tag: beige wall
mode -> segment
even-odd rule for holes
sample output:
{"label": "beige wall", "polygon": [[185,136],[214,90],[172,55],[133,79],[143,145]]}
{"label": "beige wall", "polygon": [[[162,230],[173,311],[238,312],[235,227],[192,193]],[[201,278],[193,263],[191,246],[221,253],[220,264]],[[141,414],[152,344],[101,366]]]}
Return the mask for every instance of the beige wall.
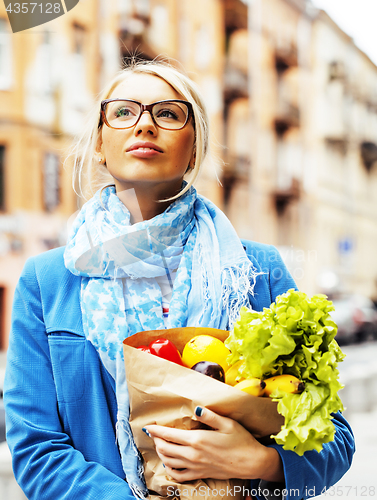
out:
{"label": "beige wall", "polygon": [[[75,129],[67,127],[67,111],[76,106],[70,100],[75,83],[73,74],[79,66],[72,61],[73,45],[72,29],[75,22],[87,28],[88,36],[83,50],[85,87],[80,89],[84,104],[84,110],[70,114],[84,120],[84,112],[88,109],[94,93],[98,91],[97,73],[98,63],[95,26],[97,17],[96,2],[80,2],[80,6],[70,14],[57,19],[52,23],[15,34],[9,33],[12,65],[10,84],[0,89],[0,146],[5,146],[4,174],[5,178],[5,211],[0,214],[0,285],[6,289],[2,318],[3,338],[1,344],[5,349],[7,342],[7,333],[10,327],[10,313],[14,290],[25,261],[28,257],[64,243],[67,219],[77,208],[76,196],[71,187],[70,165],[62,166]],[[46,210],[44,199],[46,154],[53,154],[59,178],[59,201],[56,207]],[[0,3],[0,18],[6,18],[5,5]],[[46,44],[46,32],[50,34]],[[64,74],[69,69],[71,75]]]}
{"label": "beige wall", "polygon": [[[77,200],[71,186],[69,165],[63,169],[63,162],[72,139],[82,128],[96,95],[121,67],[121,56],[131,56],[141,51],[150,58],[160,55],[173,59],[173,63],[183,67],[199,85],[206,100],[210,116],[212,153],[196,185],[199,192],[208,197],[226,212],[240,236],[278,246],[301,289],[309,293],[321,292],[325,273],[336,273],[344,289],[371,295],[377,294],[374,283],[377,267],[374,251],[377,245],[377,167],[366,170],[360,155],[360,141],[377,142],[377,107],[376,100],[377,68],[325,14],[305,11],[305,0],[254,0],[249,19],[246,4],[240,0],[153,0],[146,2],[134,0],[83,0],[67,14],[45,25],[10,36],[12,55],[12,80],[8,89],[0,89],[0,145],[5,145],[6,212],[0,215],[0,286],[6,286],[5,333],[9,330],[11,299],[25,258],[64,242],[67,218],[77,209]],[[45,155],[48,151],[60,157],[60,203],[54,210],[46,212],[43,201]],[[339,72],[343,67],[347,77],[329,80],[329,67],[334,60],[339,62]],[[351,251],[339,253],[339,240],[353,242]],[[5,6],[0,3],[0,17],[5,18]]]}
{"label": "beige wall", "polygon": [[[228,169],[234,176],[227,213],[241,236],[275,244],[280,249],[300,288],[310,293],[322,291],[330,293],[333,289],[323,286],[326,273],[336,273],[342,291],[361,293],[371,296],[376,295],[375,282],[377,263],[373,256],[377,226],[376,165],[368,172],[363,164],[360,153],[360,142],[365,141],[377,142],[376,67],[323,12],[309,17],[294,6],[294,1],[267,0],[254,3],[253,30],[248,33],[240,27],[239,32],[234,33],[229,58],[236,65],[237,57],[248,43],[251,50],[248,72],[251,78],[251,95],[233,101],[230,107],[227,125]],[[334,60],[345,66],[346,79],[329,82],[329,67]],[[250,158],[250,166],[247,172],[238,172],[236,157]],[[276,65],[278,59],[287,62],[288,68],[278,76]],[[288,128],[280,136],[276,133],[276,119]],[[244,134],[249,134],[249,155],[245,150]],[[341,253],[338,245],[348,243],[351,247]],[[285,203],[285,208],[279,211],[276,204],[278,200]]]}
{"label": "beige wall", "polygon": [[[372,296],[376,296],[375,281],[377,274],[377,265],[374,255],[374,249],[377,244],[377,170],[375,165],[369,171],[363,163],[360,151],[360,144],[364,141],[377,142],[377,68],[325,14],[321,13],[314,24],[313,41],[313,79],[315,83],[314,89],[312,130],[313,138],[312,151],[316,173],[315,191],[316,195],[316,215],[318,227],[319,255],[318,274],[326,270],[331,270],[337,274],[343,289]],[[334,62],[338,62],[337,77],[329,80],[330,65]],[[352,245],[348,251],[339,252],[339,243],[348,239]]]}

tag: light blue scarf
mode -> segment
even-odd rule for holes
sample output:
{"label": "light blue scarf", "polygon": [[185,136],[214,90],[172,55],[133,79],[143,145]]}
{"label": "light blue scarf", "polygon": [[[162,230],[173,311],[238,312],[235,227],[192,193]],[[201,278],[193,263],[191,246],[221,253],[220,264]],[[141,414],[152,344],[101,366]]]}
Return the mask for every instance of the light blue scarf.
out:
{"label": "light blue scarf", "polygon": [[253,294],[257,273],[245,253],[242,245],[232,225],[223,213],[212,203],[201,195],[192,187],[161,214],[151,219],[131,225],[129,211],[116,194],[115,187],[110,186],[99,192],[84,205],[75,221],[70,234],[64,256],[66,268],[74,274],[82,276],[81,287],[81,306],[85,336],[96,348],[104,365],[115,381],[118,409],[117,435],[125,476],[134,494],[142,499],[149,495],[143,479],[143,469],[140,454],[135,445],[129,423],[129,401],[123,357],[122,340],[139,331],[164,329],[161,290],[156,278],[177,271],[172,290],[168,321],[168,328],[191,326],[228,329],[236,319],[241,305],[250,307],[249,294]]}

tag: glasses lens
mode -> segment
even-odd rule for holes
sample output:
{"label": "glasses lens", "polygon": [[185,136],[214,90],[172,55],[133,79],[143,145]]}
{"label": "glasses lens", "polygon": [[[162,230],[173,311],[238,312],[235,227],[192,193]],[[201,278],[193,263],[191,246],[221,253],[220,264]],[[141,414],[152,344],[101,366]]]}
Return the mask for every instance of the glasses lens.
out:
{"label": "glasses lens", "polygon": [[138,119],[140,112],[140,105],[132,101],[122,100],[112,101],[107,103],[106,108],[106,118],[110,126],[114,128],[124,128],[131,127],[135,124]]}
{"label": "glasses lens", "polygon": [[171,129],[179,129],[183,127],[187,121],[187,117],[189,112],[186,104],[179,102],[162,102],[154,105],[153,110],[153,116],[156,122],[161,128]]}

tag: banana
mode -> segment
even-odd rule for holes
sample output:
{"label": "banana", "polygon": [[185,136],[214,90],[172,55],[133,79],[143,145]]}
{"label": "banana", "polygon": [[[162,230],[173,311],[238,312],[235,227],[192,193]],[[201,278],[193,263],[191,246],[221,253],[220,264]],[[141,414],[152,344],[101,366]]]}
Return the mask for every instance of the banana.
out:
{"label": "banana", "polygon": [[296,377],[286,374],[282,374],[284,375],[274,376],[264,380],[265,384],[264,395],[269,396],[277,389],[283,392],[297,394],[295,393],[300,393],[305,389],[305,384]]}
{"label": "banana", "polygon": [[246,379],[236,384],[234,387],[254,396],[262,396],[264,391],[265,386],[265,382],[257,378],[254,378],[250,379]]}
{"label": "banana", "polygon": [[240,360],[235,364],[228,369],[225,374],[225,383],[230,385],[233,386],[244,379],[238,372],[239,367],[243,364],[243,360]]}

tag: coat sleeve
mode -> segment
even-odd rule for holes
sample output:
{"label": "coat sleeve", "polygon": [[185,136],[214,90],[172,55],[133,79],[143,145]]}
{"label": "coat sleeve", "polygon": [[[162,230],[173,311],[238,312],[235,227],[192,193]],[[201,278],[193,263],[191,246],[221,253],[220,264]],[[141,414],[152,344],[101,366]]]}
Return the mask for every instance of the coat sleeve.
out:
{"label": "coat sleeve", "polygon": [[[350,425],[339,411],[332,419],[336,429],[334,441],[324,444],[322,451],[319,454],[316,450],[305,452],[302,457],[291,451],[284,450],[281,445],[276,444],[270,445],[277,450],[282,460],[284,470],[285,484],[281,484],[255,480],[251,481],[251,495],[261,499],[278,498],[286,500],[298,500],[319,495],[336,483],[349,469],[355,449],[354,437]],[[277,249],[270,245],[263,255],[263,262],[261,266],[267,271],[269,283],[271,302],[275,301],[276,297],[291,288],[297,288]]]}
{"label": "coat sleeve", "polygon": [[346,420],[339,411],[334,417],[333,422],[336,429],[334,441],[324,444],[323,448],[319,454],[316,450],[305,452],[302,457],[292,451],[284,450],[281,445],[274,444],[270,446],[277,450],[282,460],[284,470],[285,484],[272,483],[264,481],[252,481],[255,495],[259,498],[280,498],[286,500],[296,500],[310,498],[324,493],[342,477],[350,467],[355,449],[353,432]]}
{"label": "coat sleeve", "polygon": [[90,500],[134,500],[128,484],[121,478],[98,463],[86,461],[82,453],[73,448],[70,438],[63,430],[57,409],[58,405],[42,309],[40,292],[32,258],[26,264],[15,293],[12,317],[12,327],[7,358],[4,398],[6,413],[7,440],[12,456],[14,475],[29,500],[42,500],[46,499],[63,500],[85,499]]}

